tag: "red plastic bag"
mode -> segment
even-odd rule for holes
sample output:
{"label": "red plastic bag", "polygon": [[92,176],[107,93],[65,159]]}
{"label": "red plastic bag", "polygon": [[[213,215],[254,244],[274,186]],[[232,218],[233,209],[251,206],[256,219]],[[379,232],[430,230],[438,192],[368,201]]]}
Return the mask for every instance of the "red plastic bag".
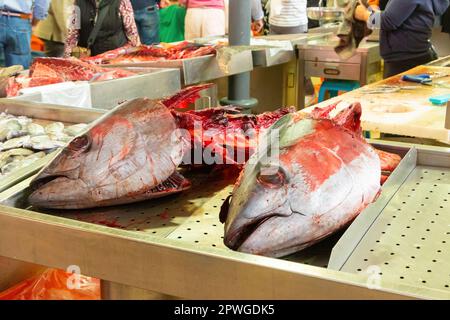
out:
{"label": "red plastic bag", "polygon": [[41,274],[26,280],[8,289],[0,294],[0,300],[100,300],[100,280],[55,269],[48,269]]}

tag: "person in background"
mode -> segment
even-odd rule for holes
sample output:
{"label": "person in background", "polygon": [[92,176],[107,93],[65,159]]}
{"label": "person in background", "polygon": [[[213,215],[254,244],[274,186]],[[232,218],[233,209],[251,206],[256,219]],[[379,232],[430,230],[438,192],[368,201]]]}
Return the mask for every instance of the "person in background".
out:
{"label": "person in background", "polygon": [[264,13],[261,0],[252,0],[252,6],[251,10],[252,14],[252,28],[251,26],[254,35],[258,35],[262,33],[264,28]]}
{"label": "person in background", "polygon": [[66,40],[64,56],[69,57],[75,51],[80,52],[79,56],[86,55],[94,56],[126,45],[137,46],[141,44],[134,17],[133,9],[130,0],[76,0],[76,9],[72,13],[72,20],[68,31],[68,35]]}
{"label": "person in background", "polygon": [[34,26],[41,20],[46,19],[50,0],[2,0],[0,3],[0,51],[3,51],[6,66],[21,65],[25,68],[29,67],[31,59],[31,40],[32,26]]}
{"label": "person in background", "polygon": [[211,36],[219,36],[225,34],[225,11],[224,0],[180,0],[179,3],[186,6],[187,9],[185,21],[185,39],[188,40]]}
{"label": "person in background", "polygon": [[381,10],[385,10],[387,4],[389,0],[379,0],[379,2],[378,6],[380,9]]}
{"label": "person in background", "polygon": [[185,23],[186,7],[178,5],[178,1],[161,1],[161,9],[159,10],[160,22],[160,41],[166,43],[175,42],[184,40],[185,32]]}
{"label": "person in background", "polygon": [[134,12],[135,21],[137,26],[139,35],[142,43],[147,45],[156,44],[160,42],[159,33],[160,23],[159,10],[157,0],[131,0]]}
{"label": "person in background", "polygon": [[308,21],[306,8],[307,4],[307,0],[271,0],[269,12],[269,16],[270,34],[289,34],[306,33],[308,30]]}
{"label": "person in background", "polygon": [[[307,0],[271,0],[269,11],[269,20],[270,34],[292,34],[305,33],[308,31],[307,4]],[[311,78],[304,78],[305,86],[305,105],[309,107],[315,99],[315,91]]]}
{"label": "person in background", "polygon": [[444,14],[443,14],[441,18],[442,32],[450,34],[450,6]]}
{"label": "person in background", "polygon": [[[212,36],[220,36],[226,34],[227,21],[225,4],[229,4],[227,0],[180,0],[179,3],[186,6],[187,10],[185,22],[185,36],[186,40]],[[252,29],[255,34],[260,33],[264,26],[263,19],[264,15],[262,9],[261,0],[252,0]]]}
{"label": "person in background", "polygon": [[[265,16],[262,3],[265,0],[251,0],[251,17],[252,21],[251,25],[251,29],[253,33],[253,36],[261,35],[264,31],[264,20]],[[226,33],[228,33],[229,25],[228,27],[229,11],[229,1],[231,0],[224,0],[225,8],[226,31]]]}
{"label": "person in background", "polygon": [[69,17],[75,0],[51,0],[51,2],[47,18],[39,22],[34,31],[34,35],[40,38],[44,42],[45,52],[46,56],[53,57],[62,57],[64,54],[64,45],[67,35],[67,28],[69,21]]}
{"label": "person in background", "polygon": [[437,58],[431,44],[430,40],[435,19],[435,16],[443,14],[449,5],[449,0],[390,0],[386,6],[385,11],[378,11],[372,7],[367,8],[362,5],[356,6],[355,15],[356,19],[367,22],[369,28],[380,28],[380,52],[385,62],[384,78],[389,77],[406,71],[419,65],[425,64]]}

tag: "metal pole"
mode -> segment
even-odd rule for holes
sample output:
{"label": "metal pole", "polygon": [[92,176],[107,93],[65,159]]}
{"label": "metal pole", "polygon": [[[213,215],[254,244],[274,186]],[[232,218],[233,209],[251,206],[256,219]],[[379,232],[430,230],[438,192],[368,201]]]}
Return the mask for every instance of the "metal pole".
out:
{"label": "metal pole", "polygon": [[[251,0],[229,0],[229,46],[250,45],[251,17]],[[221,103],[227,105],[231,104],[243,107],[246,112],[251,112],[251,108],[257,105],[257,100],[250,97],[250,72],[229,76],[228,85],[228,97],[221,100]]]}

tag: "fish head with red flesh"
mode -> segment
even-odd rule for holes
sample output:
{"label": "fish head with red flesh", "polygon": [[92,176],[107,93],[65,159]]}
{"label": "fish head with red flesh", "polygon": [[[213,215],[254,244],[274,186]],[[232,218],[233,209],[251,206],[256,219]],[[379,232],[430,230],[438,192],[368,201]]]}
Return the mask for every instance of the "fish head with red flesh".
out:
{"label": "fish head with red flesh", "polygon": [[[286,115],[271,127],[265,136],[269,141],[264,149],[258,150],[245,166],[234,188],[230,202],[226,202],[222,208],[221,219],[225,224],[224,242],[231,249],[254,254],[277,257],[284,256],[301,250],[332,234],[351,222],[362,210],[376,198],[380,189],[380,161],[374,150],[361,136],[359,124],[361,108],[358,103],[341,112],[335,119],[320,119],[292,114]],[[272,134],[276,139],[268,137]]]}
{"label": "fish head with red flesh", "polygon": [[152,189],[163,183],[176,172],[184,154],[189,147],[189,142],[177,128],[176,121],[167,107],[157,101],[141,98],[122,104],[95,122],[84,134],[77,137],[64,148],[49,165],[42,170],[32,183],[33,192],[29,198],[31,204],[37,207],[68,209],[86,208],[121,204],[139,201],[154,197]]}

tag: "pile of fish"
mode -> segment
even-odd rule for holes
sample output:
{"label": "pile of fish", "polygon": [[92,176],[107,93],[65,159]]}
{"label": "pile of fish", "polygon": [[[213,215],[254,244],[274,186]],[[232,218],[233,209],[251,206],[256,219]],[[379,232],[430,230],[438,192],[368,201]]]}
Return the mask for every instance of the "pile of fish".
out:
{"label": "pile of fish", "polygon": [[185,41],[175,45],[169,45],[165,47],[152,45],[143,45],[135,47],[126,46],[113,50],[104,53],[93,57],[87,58],[84,60],[98,64],[126,64],[150,61],[175,60],[198,57],[216,53],[216,46],[210,45],[204,45]]}
{"label": "pile of fish", "polygon": [[9,78],[6,88],[6,97],[12,97],[17,96],[20,90],[24,88],[29,88],[70,81],[101,81],[121,78],[135,75],[136,73],[121,69],[105,68],[74,58],[36,58],[31,65],[29,75],[22,74]]}
{"label": "pile of fish", "polygon": [[71,139],[85,129],[86,124],[78,124],[66,127],[61,122],[55,122],[44,126],[34,123],[32,119],[24,116],[15,116],[4,112],[0,114],[0,178],[8,175],[15,170],[25,167],[42,158],[47,154],[57,148],[66,146]]}

